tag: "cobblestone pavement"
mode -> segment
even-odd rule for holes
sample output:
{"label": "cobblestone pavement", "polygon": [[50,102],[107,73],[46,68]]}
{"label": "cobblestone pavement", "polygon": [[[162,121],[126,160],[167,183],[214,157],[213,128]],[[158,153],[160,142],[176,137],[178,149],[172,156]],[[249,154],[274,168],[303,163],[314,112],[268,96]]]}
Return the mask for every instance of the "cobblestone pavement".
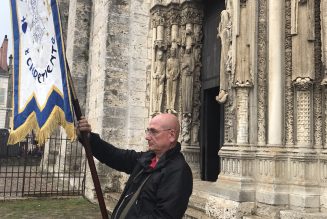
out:
{"label": "cobblestone pavement", "polygon": [[0,218],[3,219],[68,219],[93,219],[102,218],[99,206],[91,203],[87,200],[82,198],[75,198],[63,199],[65,198],[58,199],[45,198],[41,199],[14,200],[0,201]]}

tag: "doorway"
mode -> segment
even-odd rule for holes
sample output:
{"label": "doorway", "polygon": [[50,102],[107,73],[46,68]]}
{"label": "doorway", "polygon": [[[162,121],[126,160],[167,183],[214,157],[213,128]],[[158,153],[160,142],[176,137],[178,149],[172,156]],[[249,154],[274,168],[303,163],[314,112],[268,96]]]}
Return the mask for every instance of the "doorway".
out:
{"label": "doorway", "polygon": [[220,59],[221,43],[219,39],[217,39],[217,28],[220,21],[220,12],[225,8],[224,1],[212,1],[208,0],[204,2],[203,44],[202,59],[203,66],[201,76],[202,89],[201,90],[201,131],[200,135],[201,161],[201,179],[208,181],[216,181],[220,170],[220,162],[218,152],[223,142],[223,126],[224,128],[223,120],[223,106],[218,104],[215,98],[218,94],[219,90]]}

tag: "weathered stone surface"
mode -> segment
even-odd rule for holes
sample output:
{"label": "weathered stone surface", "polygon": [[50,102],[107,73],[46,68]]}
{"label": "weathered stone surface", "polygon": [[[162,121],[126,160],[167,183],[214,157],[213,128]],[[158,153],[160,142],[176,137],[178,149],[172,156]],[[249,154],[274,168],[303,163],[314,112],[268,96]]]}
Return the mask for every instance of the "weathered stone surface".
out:
{"label": "weathered stone surface", "polygon": [[[253,0],[231,1],[226,1],[231,18],[230,45],[223,55],[232,61],[226,67],[226,88],[228,95],[224,108],[224,145],[219,152],[221,169],[217,183],[211,183],[196,181],[188,212],[185,217],[239,218],[325,218],[327,199],[326,190],[327,186],[326,119],[326,87],[324,83],[326,55],[326,36],[325,0],[317,1],[310,0],[304,1],[289,0],[283,1]],[[112,0],[106,1],[97,0],[93,1],[80,0],[68,1],[61,0],[64,29],[67,34],[67,57],[73,69],[79,96],[93,130],[118,147],[139,150],[147,150],[144,133],[150,114],[169,110],[177,114],[182,124],[181,137],[182,149],[192,168],[195,178],[200,179],[201,146],[197,137],[201,129],[200,106],[207,103],[201,101],[201,66],[205,64],[205,57],[201,57],[202,40],[203,10],[203,1]],[[158,50],[163,53],[162,61],[166,67],[173,50],[178,52],[176,58],[180,62],[182,77],[178,78],[176,103],[167,107],[172,95],[166,95],[168,79],[164,78],[162,102],[158,111],[153,113],[153,75],[156,68]],[[109,191],[120,191],[127,177],[97,163],[102,184]],[[88,197],[93,191],[89,176],[86,183]],[[297,53],[302,49],[302,44],[307,46],[307,52]],[[186,80],[185,73],[191,73],[191,80]],[[296,63],[304,57],[305,61]]]}

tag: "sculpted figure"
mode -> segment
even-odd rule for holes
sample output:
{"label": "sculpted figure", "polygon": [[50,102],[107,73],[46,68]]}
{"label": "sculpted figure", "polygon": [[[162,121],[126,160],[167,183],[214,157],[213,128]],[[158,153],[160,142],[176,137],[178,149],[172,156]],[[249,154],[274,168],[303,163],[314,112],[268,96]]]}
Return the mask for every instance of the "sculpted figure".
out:
{"label": "sculpted figure", "polygon": [[220,71],[220,90],[218,95],[215,99],[220,103],[225,103],[228,95],[227,90],[227,82],[226,78],[229,68],[230,57],[229,56],[229,50],[231,49],[232,33],[232,24],[230,11],[227,7],[227,9],[222,11],[221,14],[221,21],[218,28],[218,36],[221,40],[221,50]]}
{"label": "sculpted figure", "polygon": [[182,142],[186,143],[190,143],[191,138],[190,134],[190,130],[191,122],[192,122],[190,117],[190,113],[185,113],[184,115],[183,113],[182,124]]}
{"label": "sculpted figure", "polygon": [[308,78],[312,80],[314,79],[314,48],[315,32],[314,28],[315,24],[314,19],[314,0],[292,0],[291,4],[291,23],[292,45],[292,80],[295,81],[300,78]]}
{"label": "sculpted figure", "polygon": [[193,74],[195,66],[194,63],[194,59],[191,52],[191,48],[186,48],[185,53],[183,56],[181,65],[182,83],[182,109],[183,113],[191,113],[192,111],[193,88]]}
{"label": "sculpted figure", "polygon": [[167,81],[167,92],[166,90],[167,98],[167,108],[168,112],[176,113],[175,106],[177,91],[178,77],[179,79],[180,72],[179,59],[178,61],[176,52],[177,54],[176,48],[171,48],[171,55],[169,59],[167,61],[167,71],[166,75]]}
{"label": "sculpted figure", "polygon": [[253,33],[251,28],[253,24],[251,17],[251,10],[250,4],[253,2],[248,0],[246,1],[242,0],[240,4],[239,14],[237,15],[238,19],[236,25],[237,25],[236,42],[236,54],[235,74],[234,83],[237,85],[252,85],[251,74],[251,61],[250,57],[251,45],[251,37]]}
{"label": "sculpted figure", "polygon": [[155,64],[153,77],[152,81],[153,91],[153,113],[161,112],[162,101],[163,97],[164,84],[165,76],[165,67],[166,69],[165,63],[163,59],[163,52],[162,50],[158,50]]}

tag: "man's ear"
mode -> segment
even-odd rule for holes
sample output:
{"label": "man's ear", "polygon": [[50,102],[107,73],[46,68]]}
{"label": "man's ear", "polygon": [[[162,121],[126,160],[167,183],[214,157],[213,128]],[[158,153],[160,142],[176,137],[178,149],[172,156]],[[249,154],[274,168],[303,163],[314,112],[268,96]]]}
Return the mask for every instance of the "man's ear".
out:
{"label": "man's ear", "polygon": [[170,134],[169,140],[172,142],[174,142],[176,138],[176,133],[173,129],[172,131],[171,129]]}

